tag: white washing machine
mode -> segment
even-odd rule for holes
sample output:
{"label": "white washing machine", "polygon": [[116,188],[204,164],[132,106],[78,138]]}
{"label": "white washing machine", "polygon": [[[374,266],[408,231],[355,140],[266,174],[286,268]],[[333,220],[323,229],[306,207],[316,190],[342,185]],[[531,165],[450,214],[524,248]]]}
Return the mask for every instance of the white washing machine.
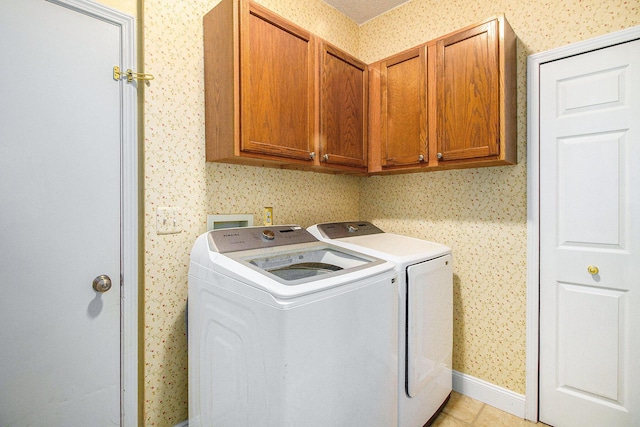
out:
{"label": "white washing machine", "polygon": [[197,239],[192,250],[188,286],[189,426],[265,426],[278,427],[395,426],[397,421],[397,384],[398,314],[396,305],[390,302],[397,300],[396,274],[392,263],[375,257],[321,242],[298,225],[225,229],[210,231]]}
{"label": "white washing machine", "polygon": [[339,246],[391,261],[396,265],[399,289],[399,326],[398,427],[420,427],[433,421],[448,399],[452,389],[452,340],[453,294],[451,249],[447,246],[423,240],[385,232],[368,222],[341,222],[314,225],[307,230],[319,239]]}

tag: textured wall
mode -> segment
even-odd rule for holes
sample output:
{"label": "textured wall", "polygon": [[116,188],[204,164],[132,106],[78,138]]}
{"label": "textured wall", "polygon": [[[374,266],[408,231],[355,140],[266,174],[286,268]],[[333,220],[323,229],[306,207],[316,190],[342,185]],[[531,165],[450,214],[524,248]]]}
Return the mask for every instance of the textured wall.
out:
{"label": "textured wall", "polygon": [[249,213],[254,215],[254,225],[262,225],[263,206],[272,206],[274,210],[274,223],[279,224],[298,224],[306,227],[322,221],[338,221],[347,218],[357,218],[358,210],[359,178],[315,173],[220,164],[207,165],[208,214],[237,213]]}
{"label": "textured wall", "polygon": [[[184,324],[189,255],[194,239],[206,229],[206,214],[253,213],[257,222],[262,220],[262,206],[273,206],[275,223],[296,223],[306,226],[327,219],[354,218],[358,213],[358,179],[353,177],[219,164],[204,164],[204,100],[202,18],[218,1],[214,0],[186,0],[177,2],[162,0],[144,0],[144,32],[145,70],[156,77],[151,86],[145,89],[144,189],[145,193],[144,340],[144,418],[146,426],[172,426],[187,418],[187,347]],[[265,1],[260,3],[348,51],[355,53],[358,47],[358,26],[319,0]],[[158,206],[178,206],[182,208],[183,233],[175,235],[156,235],[155,213]]]}
{"label": "textured wall", "polygon": [[360,34],[360,57],[367,63],[373,62],[386,56],[464,27],[499,13],[504,13],[523,45],[519,46],[527,55],[637,25],[640,13],[638,0],[480,0],[476,1],[462,0],[453,0],[445,2],[434,0],[412,0],[404,5],[363,25]]}
{"label": "textured wall", "polygon": [[[194,238],[205,229],[206,213],[253,213],[256,221],[260,221],[262,205],[274,205],[275,223],[298,223],[305,226],[318,222],[363,217],[386,229],[447,243],[455,249],[455,369],[524,394],[526,231],[526,167],[525,160],[526,104],[525,67],[527,55],[640,23],[638,0],[538,1],[479,0],[474,2],[460,1],[415,0],[359,28],[319,0],[263,0],[258,2],[368,62],[373,61],[503,11],[519,36],[518,71],[518,153],[520,162],[518,166],[385,177],[357,178],[301,172],[204,163],[202,16],[216,4],[217,0],[144,0],[144,31],[145,69],[157,78],[146,91],[144,158],[145,221],[144,226],[145,263],[144,270],[143,357],[144,419],[147,426],[172,426],[187,416],[186,344],[183,319],[187,285],[188,257]],[[181,206],[184,233],[160,237],[155,231],[155,209],[159,206]],[[101,2],[134,15],[136,0],[105,0]]]}
{"label": "textured wall", "polygon": [[572,0],[558,1],[488,0],[466,1],[414,0],[364,25],[361,29],[360,57],[369,63],[500,13],[505,13],[518,38],[518,165],[514,166],[370,178],[362,180],[360,217],[374,222],[384,229],[437,241],[450,245],[454,254],[454,369],[519,393],[525,393],[526,279],[526,57],[531,54],[632,26],[640,24],[640,3],[636,0]]}
{"label": "textured wall", "polygon": [[110,7],[114,9],[127,14],[136,18],[137,14],[137,0],[100,0],[97,2]]}

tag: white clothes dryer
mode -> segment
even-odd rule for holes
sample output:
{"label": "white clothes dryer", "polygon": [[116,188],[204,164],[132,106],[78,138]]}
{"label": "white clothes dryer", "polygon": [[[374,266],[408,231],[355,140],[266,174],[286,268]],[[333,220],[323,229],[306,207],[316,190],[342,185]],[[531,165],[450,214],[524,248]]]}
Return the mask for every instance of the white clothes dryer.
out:
{"label": "white clothes dryer", "polygon": [[274,226],[214,230],[200,236],[195,242],[191,255],[188,292],[189,426],[241,427],[261,425],[274,427],[395,426],[397,422],[397,306],[388,302],[398,299],[393,263],[319,241],[300,226]]}
{"label": "white clothes dryer", "polygon": [[340,222],[314,225],[307,230],[319,239],[339,246],[393,262],[398,274],[399,297],[398,422],[398,427],[419,427],[429,424],[433,421],[449,398],[452,388],[453,283],[451,249],[447,246],[415,238],[385,232],[368,222]]}

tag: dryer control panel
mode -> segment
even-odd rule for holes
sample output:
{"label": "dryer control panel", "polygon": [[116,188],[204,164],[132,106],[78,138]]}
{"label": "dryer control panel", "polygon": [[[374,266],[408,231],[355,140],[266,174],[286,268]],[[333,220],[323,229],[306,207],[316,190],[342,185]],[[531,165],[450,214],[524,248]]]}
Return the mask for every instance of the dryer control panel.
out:
{"label": "dryer control panel", "polygon": [[325,238],[336,239],[349,237],[385,233],[382,230],[369,222],[363,221],[357,222],[356,220],[351,222],[346,222],[328,223],[318,224],[317,227],[320,232]]}

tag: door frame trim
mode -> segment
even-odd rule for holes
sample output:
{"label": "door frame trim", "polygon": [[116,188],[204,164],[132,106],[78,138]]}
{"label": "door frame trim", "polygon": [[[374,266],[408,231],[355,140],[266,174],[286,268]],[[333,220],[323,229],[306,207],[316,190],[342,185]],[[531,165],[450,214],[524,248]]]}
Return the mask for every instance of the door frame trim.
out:
{"label": "door frame trim", "polygon": [[[138,207],[139,203],[138,184],[139,177],[138,152],[138,127],[137,82],[129,83],[120,80],[121,100],[121,183],[120,187],[121,209],[121,236],[120,259],[121,266],[120,295],[120,426],[125,427],[134,427],[138,425],[139,399],[138,394],[138,313],[139,263],[139,218]],[[86,0],[46,0],[52,3],[103,21],[120,28],[120,64],[115,64],[124,70],[129,69],[136,70],[136,37],[135,18],[106,6]],[[105,70],[105,77],[110,78],[110,70]]]}
{"label": "door frame trim", "polygon": [[640,25],[609,34],[532,55],[527,58],[527,214],[527,247],[526,358],[526,381],[525,418],[532,421],[538,421],[539,405],[539,305],[540,286],[539,277],[540,261],[539,256],[540,228],[539,202],[540,192],[539,180],[540,170],[540,136],[539,132],[540,122],[539,112],[540,106],[540,67],[546,63],[630,41],[640,39]]}

